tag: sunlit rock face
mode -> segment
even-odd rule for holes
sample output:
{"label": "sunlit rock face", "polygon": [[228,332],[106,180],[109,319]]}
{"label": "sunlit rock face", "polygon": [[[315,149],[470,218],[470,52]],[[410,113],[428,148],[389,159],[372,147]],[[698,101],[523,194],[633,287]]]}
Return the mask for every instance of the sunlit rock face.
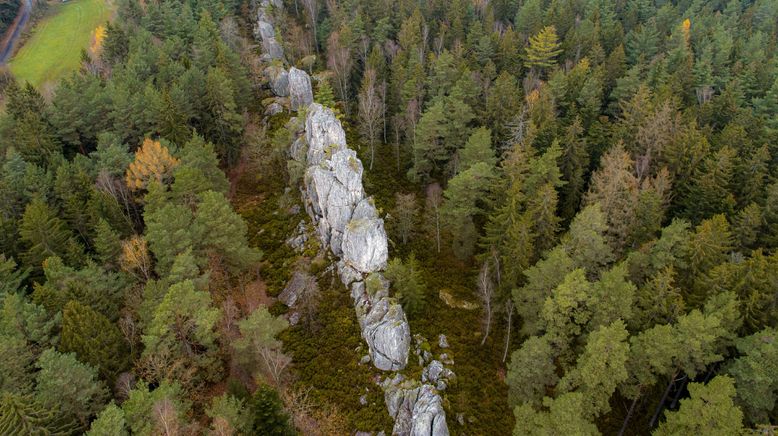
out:
{"label": "sunlit rock face", "polygon": [[306,72],[293,67],[289,71],[289,88],[290,102],[292,110],[297,110],[308,107],[313,101],[313,96],[310,77]]}

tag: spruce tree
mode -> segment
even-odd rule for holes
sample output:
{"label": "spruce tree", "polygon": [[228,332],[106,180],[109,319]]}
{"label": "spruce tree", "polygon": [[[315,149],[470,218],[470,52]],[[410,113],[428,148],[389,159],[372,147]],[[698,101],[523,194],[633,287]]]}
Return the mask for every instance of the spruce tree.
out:
{"label": "spruce tree", "polygon": [[123,336],[117,326],[109,321],[106,317],[86,306],[76,301],[69,301],[62,310],[62,328],[59,349],[64,352],[74,352],[80,360],[93,366],[99,370],[101,376],[109,382],[128,366],[127,358],[129,353]]}

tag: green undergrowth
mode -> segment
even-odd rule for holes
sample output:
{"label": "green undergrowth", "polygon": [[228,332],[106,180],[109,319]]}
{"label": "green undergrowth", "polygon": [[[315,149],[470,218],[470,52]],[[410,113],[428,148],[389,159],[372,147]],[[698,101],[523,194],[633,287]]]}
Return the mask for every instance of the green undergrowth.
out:
{"label": "green undergrowth", "polygon": [[[458,376],[442,394],[449,428],[452,434],[473,435],[498,434],[510,434],[514,424],[513,414],[508,405],[508,389],[505,380],[506,364],[502,362],[505,340],[505,326],[502,313],[495,314],[490,334],[485,344],[481,345],[483,330],[481,309],[468,310],[450,307],[438,296],[443,289],[459,301],[478,303],[475,291],[476,267],[458,260],[442,241],[442,253],[436,253],[435,242],[418,234],[405,246],[390,239],[390,258],[399,257],[405,259],[412,251],[421,265],[427,289],[425,310],[409,320],[412,334],[420,334],[427,339],[426,345],[437,360],[443,352],[455,362],[451,368]],[[393,145],[378,145],[373,170],[369,170],[369,150],[367,146],[358,147],[358,138],[351,130],[348,134],[349,144],[357,150],[365,168],[364,184],[366,193],[375,198],[376,204],[383,214],[390,212],[395,202],[395,192],[416,192],[420,209],[424,203],[423,187],[409,183],[405,174],[408,156],[401,156],[401,168],[398,173]],[[416,356],[412,355],[405,376],[418,378]],[[442,350],[438,345],[438,337],[441,333],[447,336],[450,347]],[[460,414],[464,424],[460,424],[457,419]]]}
{"label": "green undergrowth", "polygon": [[[308,264],[311,273],[324,275],[319,278],[320,296],[313,322],[307,326],[303,321],[280,334],[285,352],[292,357],[291,373],[294,387],[307,392],[315,407],[333,406],[345,419],[348,428],[369,431],[391,431],[393,421],[387,413],[382,390],[375,382],[383,375],[370,364],[360,364],[360,359],[368,352],[361,335],[349,293],[334,275],[322,273],[328,265],[321,259],[313,259],[319,250],[315,240],[310,240],[302,254],[296,252],[284,242],[293,235],[300,220],[307,219],[298,190],[294,188],[285,193],[286,185],[284,169],[276,167],[269,161],[260,165],[258,170],[245,171],[239,182],[234,201],[239,212],[248,223],[250,243],[263,250],[262,277],[271,296],[277,296],[287,283],[296,267],[301,264]],[[288,117],[271,117],[270,132],[283,127]],[[277,302],[271,310],[278,315],[289,309]],[[360,405],[361,395],[366,395],[367,405]],[[300,211],[295,214],[288,213],[296,205]]]}
{"label": "green undergrowth", "polygon": [[[298,387],[311,389],[310,395],[316,401],[326,402],[335,405],[347,420],[349,428],[366,431],[376,431],[383,430],[389,433],[392,427],[392,421],[386,410],[383,392],[376,382],[381,373],[370,364],[359,364],[360,358],[367,354],[367,348],[360,335],[360,330],[348,292],[335,277],[332,288],[323,289],[315,320],[311,326],[304,326],[302,322],[282,333],[286,351],[293,359]],[[361,395],[366,395],[367,405],[360,405]],[[321,283],[328,280],[320,280],[320,286],[325,287],[330,283]]]}

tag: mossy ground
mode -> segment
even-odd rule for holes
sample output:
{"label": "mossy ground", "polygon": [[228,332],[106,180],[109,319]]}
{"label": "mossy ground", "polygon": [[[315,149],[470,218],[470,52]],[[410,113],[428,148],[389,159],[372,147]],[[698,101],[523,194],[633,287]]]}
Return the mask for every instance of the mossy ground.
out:
{"label": "mossy ground", "polygon": [[[318,406],[334,406],[345,418],[349,428],[373,431],[382,429],[388,433],[392,430],[392,421],[386,410],[382,391],[376,383],[381,373],[370,364],[359,364],[360,358],[368,353],[361,334],[349,293],[332,273],[324,273],[320,262],[312,261],[311,272],[322,272],[318,280],[322,295],[312,325],[301,323],[281,333],[285,352],[293,358],[291,370],[294,387],[309,391],[309,398]],[[261,274],[271,296],[277,296],[286,284],[302,256],[311,256],[316,253],[297,253],[285,244],[285,240],[294,233],[296,226],[306,215],[303,207],[296,215],[288,212],[294,204],[301,205],[299,192],[294,188],[286,194],[282,169],[265,167],[255,171],[247,171],[242,175],[233,201],[248,225],[250,242],[263,251],[263,264]],[[360,405],[361,395],[366,395],[367,405]],[[273,311],[283,311],[283,307]]]}

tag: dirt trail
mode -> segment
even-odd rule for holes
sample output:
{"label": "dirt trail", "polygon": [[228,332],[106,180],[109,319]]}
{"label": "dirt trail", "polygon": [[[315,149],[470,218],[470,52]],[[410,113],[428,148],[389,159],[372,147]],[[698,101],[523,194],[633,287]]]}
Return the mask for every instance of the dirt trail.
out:
{"label": "dirt trail", "polygon": [[21,6],[21,10],[15,21],[7,32],[7,36],[0,42],[0,65],[5,64],[13,53],[15,44],[21,35],[29,19],[32,8],[32,0],[24,0]]}

